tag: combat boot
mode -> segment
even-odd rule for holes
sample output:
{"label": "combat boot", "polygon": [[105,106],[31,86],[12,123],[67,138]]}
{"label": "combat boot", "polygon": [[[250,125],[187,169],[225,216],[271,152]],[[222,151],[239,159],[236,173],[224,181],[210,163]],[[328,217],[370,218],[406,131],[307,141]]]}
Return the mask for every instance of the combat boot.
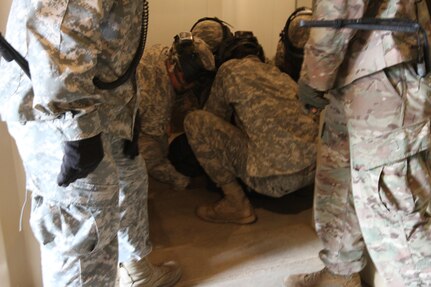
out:
{"label": "combat boot", "polygon": [[256,221],[256,216],[253,207],[239,185],[236,182],[221,186],[224,194],[224,198],[213,204],[203,205],[199,206],[196,211],[197,216],[206,221],[218,223],[225,223],[248,224],[252,223]]}
{"label": "combat boot", "polygon": [[119,287],[170,287],[177,283],[181,276],[182,272],[178,264],[172,261],[164,263],[156,267],[145,258],[138,261],[133,261],[125,263],[120,263],[119,274]]}
{"label": "combat boot", "polygon": [[285,287],[361,287],[361,282],[360,277],[358,273],[353,273],[355,274],[345,276],[341,275],[337,275],[332,273],[326,268],[325,268],[317,272],[305,274],[298,274],[289,276],[285,281],[284,284]]}

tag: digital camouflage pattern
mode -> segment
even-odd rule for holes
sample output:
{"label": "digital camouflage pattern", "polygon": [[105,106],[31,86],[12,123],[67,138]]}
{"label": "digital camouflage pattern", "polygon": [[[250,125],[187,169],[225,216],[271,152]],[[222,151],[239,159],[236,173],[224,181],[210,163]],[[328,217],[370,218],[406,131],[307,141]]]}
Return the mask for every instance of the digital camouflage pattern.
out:
{"label": "digital camouflage pattern", "polygon": [[149,174],[160,182],[168,183],[177,189],[183,189],[189,184],[189,178],[179,173],[167,158],[168,152],[168,141],[170,130],[171,114],[173,110],[174,104],[180,102],[179,98],[185,98],[185,95],[177,95],[172,86],[166,68],[166,61],[169,56],[169,47],[158,44],[146,49],[137,70],[137,79],[140,98],[141,126],[141,130],[139,144],[140,153],[145,160]]}
{"label": "digital camouflage pattern", "polygon": [[[318,157],[315,188],[314,212],[317,231],[325,246],[319,256],[332,273],[349,274],[360,271],[366,264],[364,256],[365,245],[379,272],[389,286],[431,286],[431,243],[430,215],[431,191],[429,157],[430,146],[431,84],[430,75],[422,79],[417,76],[412,60],[416,59],[415,36],[379,31],[366,32],[349,30],[313,29],[306,45],[306,54],[303,67],[303,79],[313,88],[327,91],[326,96],[331,103],[326,107]],[[415,1],[337,1],[321,0],[315,2],[314,16],[318,19],[357,18],[374,16],[385,18],[395,17],[416,20]],[[421,24],[429,31],[430,24],[425,2],[421,1],[418,9]]]}
{"label": "digital camouflage pattern", "polygon": [[310,29],[305,28],[301,28],[299,27],[300,21],[305,20],[303,21],[311,20],[312,16],[309,14],[298,14],[297,16],[293,18],[289,26],[287,35],[289,40],[291,41],[295,48],[302,49],[303,49],[309,37],[310,31]]}
{"label": "digital camouflage pattern", "polygon": [[[184,126],[190,144],[197,158],[209,176],[220,186],[234,181],[236,177],[240,177],[251,187],[262,193],[278,197],[312,183],[313,179],[316,152],[315,147],[315,140],[317,133],[317,122],[309,115],[305,115],[296,97],[297,85],[290,77],[271,65],[263,63],[256,57],[249,57],[239,60],[230,60],[221,66],[216,76],[210,96],[203,111],[195,111],[186,116]],[[235,125],[230,123],[233,117]]]}
{"label": "digital camouflage pattern", "polygon": [[105,155],[98,167],[87,178],[79,179],[65,188],[56,185],[56,178],[62,162],[63,153],[61,132],[42,122],[33,121],[24,125],[13,122],[8,123],[9,132],[15,139],[26,173],[27,190],[32,193],[32,202],[30,224],[36,239],[40,243],[43,281],[45,287],[72,286],[115,286],[115,281],[118,261],[124,262],[145,257],[151,250],[147,215],[148,183],[145,166],[140,157],[130,160],[123,155],[123,140],[106,133],[102,134]]}
{"label": "digital camouflage pattern", "polygon": [[95,75],[106,81],[115,80],[125,72],[135,54],[138,45],[142,8],[142,1],[122,1],[118,2],[92,0],[88,1],[76,0],[59,3],[51,0],[13,0],[6,35],[11,44],[28,60],[32,77],[31,82],[16,63],[2,60],[0,68],[3,76],[0,85],[0,109],[1,119],[5,121],[52,121],[62,133],[64,140],[77,140],[90,137],[102,132],[109,132],[125,138],[131,138],[132,125],[137,106],[137,98],[131,82],[125,84],[114,90],[97,90],[92,81]]}
{"label": "digital camouflage pattern", "polygon": [[[178,94],[174,91],[168,74],[166,68],[166,61],[169,56],[169,47],[157,44],[146,49],[137,70],[137,76],[140,99],[141,123],[141,129],[139,146],[140,151],[146,162],[149,174],[159,181],[170,184],[177,189],[184,189],[189,183],[189,178],[178,172],[168,159],[168,142],[169,136],[172,132],[171,127],[175,127],[175,132],[183,132],[182,121],[185,115],[191,110],[196,109],[198,104],[195,96],[190,90],[184,94]],[[214,57],[206,44],[195,36],[194,42],[195,48],[199,53],[205,68],[209,70],[214,70]],[[175,122],[171,123],[173,119]]]}
{"label": "digital camouflage pattern", "polygon": [[[303,8],[296,9],[291,15],[290,15],[284,28],[280,36],[281,36],[277,46],[274,61],[275,65],[282,71],[288,74],[296,81],[298,80],[303,59],[303,49],[309,37],[310,29],[306,28],[300,28],[299,24],[301,20],[311,20],[311,10]],[[287,33],[288,45],[286,45],[282,37]],[[292,20],[289,22],[289,18]]]}
{"label": "digital camouflage pattern", "polygon": [[[147,256],[151,248],[148,238],[147,200],[147,179],[145,167],[138,158],[129,161],[122,153],[124,139],[131,139],[134,117],[138,107],[136,91],[130,81],[114,90],[98,90],[91,81],[95,75],[106,81],[115,80],[125,72],[135,54],[138,44],[141,23],[142,1],[73,0],[67,1],[37,0],[13,0],[5,38],[28,60],[32,77],[31,82],[14,62],[1,61],[0,102],[0,118],[8,122],[9,133],[14,137],[25,167],[27,190],[32,193],[32,206],[30,220],[32,230],[40,245],[44,286],[114,286],[118,260],[127,261]],[[88,138],[101,133],[104,143],[104,158],[95,171],[65,188],[57,185],[56,180],[63,158],[62,142]]]}
{"label": "digital camouflage pattern", "polygon": [[221,24],[215,21],[210,20],[206,20],[198,23],[191,31],[193,35],[198,37],[204,41],[210,48],[213,53],[217,52],[220,45],[223,40],[223,30]]}

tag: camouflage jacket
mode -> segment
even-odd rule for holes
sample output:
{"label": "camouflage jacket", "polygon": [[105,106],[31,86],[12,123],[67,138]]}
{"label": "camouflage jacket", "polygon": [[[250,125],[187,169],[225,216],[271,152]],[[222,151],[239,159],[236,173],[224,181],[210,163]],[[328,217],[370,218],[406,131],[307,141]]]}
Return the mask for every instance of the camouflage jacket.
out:
{"label": "camouflage jacket", "polygon": [[172,110],[176,95],[166,70],[165,62],[168,57],[169,47],[156,44],[146,49],[137,70],[137,78],[138,90],[140,98],[140,108],[142,124],[141,131],[145,134],[157,137],[167,134]]}
{"label": "camouflage jacket", "polygon": [[166,154],[168,145],[168,135],[172,126],[181,126],[175,130],[177,132],[182,129],[182,123],[172,123],[171,120],[179,120],[183,116],[179,116],[172,119],[173,114],[185,112],[185,105],[182,101],[187,98],[196,98],[191,91],[178,95],[173,88],[166,70],[165,62],[168,57],[169,47],[158,44],[156,44],[146,49],[137,70],[137,78],[138,90],[140,98],[141,126],[141,132],[140,149],[145,159],[154,158],[154,154]]}
{"label": "camouflage jacket", "polygon": [[[324,91],[334,88],[345,86],[355,80],[399,63],[417,60],[417,35],[399,32],[381,31],[369,31],[345,29],[313,28],[305,48],[305,57],[302,69],[302,79],[308,84],[316,89]],[[430,23],[425,1],[423,0],[419,3],[419,20],[416,14],[415,0],[393,0],[371,1],[364,0],[344,1],[318,0],[314,2],[313,18],[319,20],[331,20],[339,18],[345,19],[366,18],[399,18],[419,21],[428,33],[430,32]]]}
{"label": "camouflage jacket", "polygon": [[12,6],[7,27],[6,37],[15,48],[28,60],[31,76],[31,82],[14,62],[1,62],[0,71],[2,79],[0,83],[0,118],[5,121],[45,121],[47,125],[62,131],[65,140],[75,140],[89,137],[104,131],[110,132],[125,138],[131,137],[133,118],[137,108],[137,96],[130,81],[114,90],[99,90],[93,84],[92,79],[96,76],[105,81],[113,81],[125,72],[135,54],[138,44],[143,3],[137,0],[72,0],[66,1],[44,0],[14,0]]}
{"label": "camouflage jacket", "polygon": [[296,97],[297,85],[288,75],[279,71],[277,67],[261,62],[255,57],[249,57],[239,60],[235,59],[228,61],[221,66],[214,81],[210,96],[206,104],[205,109],[221,117],[227,121],[231,121],[232,115],[237,126],[247,135],[248,143],[247,172],[249,176],[260,177],[290,174],[300,171],[314,164],[316,156],[315,141],[318,127],[312,116],[304,114],[302,107]]}

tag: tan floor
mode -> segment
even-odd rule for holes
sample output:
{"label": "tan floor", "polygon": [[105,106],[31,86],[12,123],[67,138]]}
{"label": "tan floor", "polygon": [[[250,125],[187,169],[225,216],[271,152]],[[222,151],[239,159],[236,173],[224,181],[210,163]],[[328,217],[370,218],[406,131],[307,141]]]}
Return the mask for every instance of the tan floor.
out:
{"label": "tan floor", "polygon": [[208,287],[243,287],[281,287],[284,277],[292,273],[315,271],[321,269],[322,265],[317,256],[321,246],[311,225],[311,215],[312,193],[311,188],[301,190],[280,199],[257,197],[250,198],[257,211],[258,220],[255,224],[244,226],[228,224],[213,224],[202,221],[193,214],[197,205],[217,200],[221,195],[216,192],[207,191],[202,183],[198,188],[181,191],[170,190],[167,186],[150,180],[150,190],[149,211],[151,236],[154,248],[150,258],[153,264],[172,259],[178,261],[183,269],[183,277],[176,286],[181,287],[197,286]]}

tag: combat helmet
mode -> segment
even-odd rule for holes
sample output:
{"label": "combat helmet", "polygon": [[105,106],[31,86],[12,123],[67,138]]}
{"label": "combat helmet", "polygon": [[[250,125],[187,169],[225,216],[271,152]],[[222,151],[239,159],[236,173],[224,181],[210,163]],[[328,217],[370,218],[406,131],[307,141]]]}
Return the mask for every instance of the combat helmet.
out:
{"label": "combat helmet", "polygon": [[214,57],[208,45],[202,40],[197,37],[193,37],[192,32],[181,32],[174,37],[174,41],[170,49],[165,62],[166,69],[173,88],[178,95],[186,92],[193,88],[198,82],[203,81],[207,78],[214,78],[215,66]]}
{"label": "combat helmet", "polygon": [[277,49],[275,60],[275,64],[284,72],[288,74],[296,81],[297,81],[299,77],[304,55],[304,48],[309,36],[310,30],[306,28],[300,28],[299,24],[301,20],[311,20],[312,14],[312,9],[305,7],[300,7],[293,12],[288,18],[284,27],[280,34],[280,40]]}
{"label": "combat helmet", "polygon": [[174,37],[174,42],[171,49],[170,56],[171,61],[175,63],[176,68],[182,73],[186,82],[190,83],[200,79],[201,78],[207,76],[215,70],[215,64],[214,57],[210,49],[206,43],[198,37],[194,37],[191,32],[181,32]]}
{"label": "combat helmet", "polygon": [[217,57],[218,61],[215,65],[218,67],[225,62],[231,59],[238,59],[243,58],[250,55],[254,55],[258,57],[262,62],[265,62],[265,57],[264,52],[262,47],[259,43],[257,39],[251,31],[236,31],[233,37],[224,41],[220,47],[219,52]]}
{"label": "combat helmet", "polygon": [[194,36],[196,36],[203,40],[210,48],[214,54],[216,54],[222,42],[228,38],[234,37],[229,27],[230,25],[224,21],[216,17],[203,17],[196,21],[193,25],[190,30]]}

